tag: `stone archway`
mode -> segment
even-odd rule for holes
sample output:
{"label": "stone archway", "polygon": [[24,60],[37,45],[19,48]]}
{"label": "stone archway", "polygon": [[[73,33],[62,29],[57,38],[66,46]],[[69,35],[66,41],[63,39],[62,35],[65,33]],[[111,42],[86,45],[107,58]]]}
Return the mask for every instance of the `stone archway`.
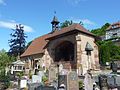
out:
{"label": "stone archway", "polygon": [[55,48],[55,62],[61,62],[62,63],[64,68],[67,69],[72,68],[76,68],[72,66],[74,66],[74,60],[75,62],[74,58],[75,54],[73,53],[75,52],[74,49],[74,44],[69,41],[63,41],[62,43],[58,44]]}

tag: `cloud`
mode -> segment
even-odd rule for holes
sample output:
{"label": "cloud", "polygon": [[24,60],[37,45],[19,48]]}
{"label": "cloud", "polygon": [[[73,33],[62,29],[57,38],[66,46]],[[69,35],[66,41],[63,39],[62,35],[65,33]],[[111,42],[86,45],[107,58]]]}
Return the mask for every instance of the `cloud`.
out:
{"label": "cloud", "polygon": [[6,5],[5,1],[4,0],[0,0],[0,4],[5,5]]}
{"label": "cloud", "polygon": [[73,5],[76,5],[83,1],[87,1],[85,0],[67,0],[67,2]]}
{"label": "cloud", "polygon": [[[0,27],[10,29],[15,29],[15,26],[20,23],[17,23],[13,20],[10,21],[0,21]],[[33,28],[27,25],[22,24],[24,27],[24,31],[27,32],[33,32]]]}
{"label": "cloud", "polygon": [[74,18],[72,17],[68,20],[71,20],[75,23],[80,23],[81,22],[85,25],[96,25],[96,23],[88,19],[84,19]]}
{"label": "cloud", "polygon": [[83,24],[91,25],[95,25],[95,23],[94,22],[89,20],[90,19],[82,19],[80,20],[84,23]]}

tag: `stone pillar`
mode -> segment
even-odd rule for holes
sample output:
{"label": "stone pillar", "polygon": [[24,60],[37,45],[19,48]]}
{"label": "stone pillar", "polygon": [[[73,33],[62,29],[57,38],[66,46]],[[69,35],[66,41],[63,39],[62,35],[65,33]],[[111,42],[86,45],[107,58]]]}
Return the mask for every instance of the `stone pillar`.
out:
{"label": "stone pillar", "polygon": [[76,59],[77,67],[77,71],[78,75],[82,75],[83,71],[82,73],[82,69],[81,56],[81,38],[79,33],[76,37]]}

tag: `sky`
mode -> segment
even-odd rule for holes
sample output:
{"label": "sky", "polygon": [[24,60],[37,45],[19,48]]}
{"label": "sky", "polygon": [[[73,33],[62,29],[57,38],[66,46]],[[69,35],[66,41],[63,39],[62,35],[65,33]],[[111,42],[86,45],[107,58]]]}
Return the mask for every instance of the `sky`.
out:
{"label": "sky", "polygon": [[[79,23],[81,20],[83,23],[85,28],[89,30],[101,27],[103,25],[108,22],[108,23],[112,23],[111,24],[119,21],[120,19],[120,0],[0,0],[0,50],[4,48],[7,52],[9,50],[9,46],[8,41],[9,40],[11,39],[10,34],[14,32],[13,31],[12,29],[15,29],[15,25],[18,24],[22,24],[24,27],[25,34],[29,37],[26,39],[27,43],[32,40],[38,37],[47,33],[51,32],[52,28],[51,26],[51,22],[53,18],[54,14],[62,24],[65,20],[71,20],[76,23]],[[56,14],[54,13],[56,10]]]}

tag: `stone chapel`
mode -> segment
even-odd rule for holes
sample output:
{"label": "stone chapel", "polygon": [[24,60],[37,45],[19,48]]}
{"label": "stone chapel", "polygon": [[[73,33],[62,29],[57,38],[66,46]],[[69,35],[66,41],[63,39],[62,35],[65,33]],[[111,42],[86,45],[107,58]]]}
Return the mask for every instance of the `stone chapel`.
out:
{"label": "stone chapel", "polygon": [[81,25],[76,23],[64,28],[60,29],[59,26],[59,22],[56,16],[55,15],[51,23],[52,25],[52,31],[49,33],[34,39],[30,45],[21,56],[21,61],[22,59],[25,63],[25,72],[28,73],[30,72],[28,71],[34,71],[34,70],[42,67],[43,68],[46,70],[49,70],[51,66],[55,66],[53,67],[57,69],[57,68],[61,63],[62,65],[64,70],[68,71],[73,70],[75,70],[76,71],[78,75],[84,75],[87,71],[89,69],[94,71],[100,68],[99,66],[99,62],[98,47],[96,43],[97,37],[93,34],[91,33]]}

